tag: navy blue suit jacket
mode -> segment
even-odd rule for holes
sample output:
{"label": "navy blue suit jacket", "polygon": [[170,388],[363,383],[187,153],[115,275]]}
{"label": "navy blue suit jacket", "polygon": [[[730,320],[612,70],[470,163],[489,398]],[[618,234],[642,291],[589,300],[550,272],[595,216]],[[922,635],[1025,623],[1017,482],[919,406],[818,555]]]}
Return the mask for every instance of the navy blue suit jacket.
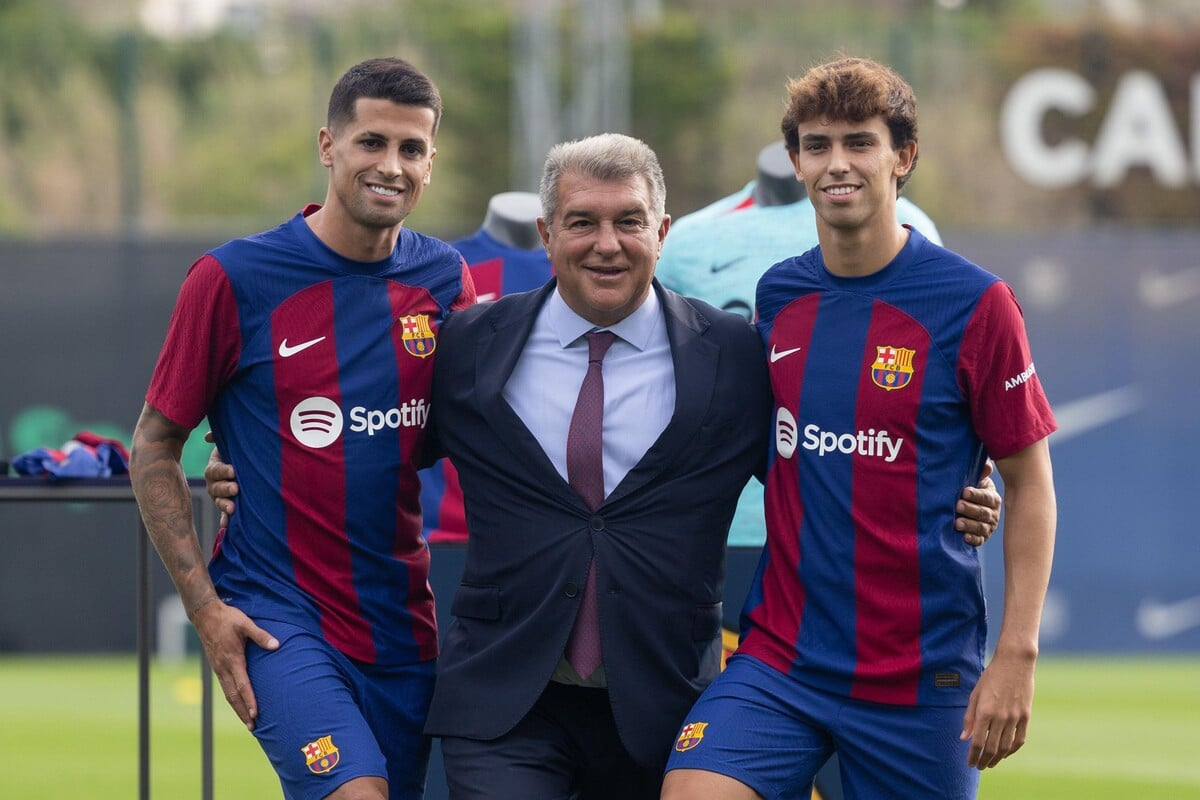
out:
{"label": "navy blue suit jacket", "polygon": [[598,613],[609,698],[621,740],[636,761],[661,770],[686,712],[719,671],[726,535],[741,489],[765,464],[770,401],[765,359],[758,335],[744,319],[654,285],[664,312],[675,372],[676,407],[667,429],[593,514],[562,477],[502,394],[544,301],[555,286],[554,280],[537,291],[511,295],[452,314],[439,332],[430,433],[459,471],[469,533],[463,579],[450,607],[454,620],[443,636],[436,688],[426,730],[431,734],[490,740],[511,730],[535,704],[562,655],[578,609],[590,558],[596,557]]}

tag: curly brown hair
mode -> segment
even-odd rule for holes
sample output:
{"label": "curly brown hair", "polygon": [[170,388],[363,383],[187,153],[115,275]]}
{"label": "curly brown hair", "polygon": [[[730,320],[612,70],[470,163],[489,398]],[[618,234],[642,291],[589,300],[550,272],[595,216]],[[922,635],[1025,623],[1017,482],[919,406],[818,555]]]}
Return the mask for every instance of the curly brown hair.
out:
{"label": "curly brown hair", "polygon": [[[816,118],[838,121],[859,122],[882,115],[891,135],[893,149],[917,142],[916,100],[911,86],[893,70],[882,64],[865,58],[844,57],[811,68],[803,76],[788,80],[784,115],[780,124],[787,149],[794,153],[798,151],[799,143],[797,129],[799,124]],[[907,173],[898,179],[897,192],[905,185],[916,165],[916,154]]]}

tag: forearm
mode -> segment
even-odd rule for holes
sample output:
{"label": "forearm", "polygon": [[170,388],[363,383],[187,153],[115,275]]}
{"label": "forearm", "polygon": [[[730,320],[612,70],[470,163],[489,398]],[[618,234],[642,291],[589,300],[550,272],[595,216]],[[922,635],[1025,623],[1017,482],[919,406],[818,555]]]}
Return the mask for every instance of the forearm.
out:
{"label": "forearm", "polygon": [[146,530],[181,598],[189,618],[202,606],[215,599],[216,595],[194,527],[190,494],[180,460],[188,431],[170,422],[150,406],[146,406],[135,430],[130,460],[130,473],[132,485]]}
{"label": "forearm", "polygon": [[1056,523],[1056,504],[1047,445],[1043,440],[1022,453],[1000,462],[1000,471],[1005,481],[1004,514],[1005,601],[1003,618],[997,641],[997,654],[1037,657],[1040,622],[1052,564]]}

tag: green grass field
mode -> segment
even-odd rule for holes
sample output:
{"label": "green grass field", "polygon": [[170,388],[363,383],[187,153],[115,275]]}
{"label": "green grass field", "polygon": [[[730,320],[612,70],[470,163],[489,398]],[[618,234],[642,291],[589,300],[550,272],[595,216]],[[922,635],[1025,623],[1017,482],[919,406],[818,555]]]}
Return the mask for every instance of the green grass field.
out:
{"label": "green grass field", "polygon": [[[1029,742],[1022,751],[982,778],[981,800],[1087,800],[1200,799],[1200,759],[1195,756],[1195,735],[1200,732],[1200,658],[1147,660],[1120,659],[1044,658],[1039,667],[1036,707]],[[0,781],[0,798],[19,800],[129,800],[137,796],[136,666],[133,658],[0,657],[0,723],[5,733]],[[156,665],[152,677],[151,793],[156,800],[200,797],[200,682],[195,662],[177,666]],[[220,800],[280,797],[277,781],[256,744],[219,696],[214,710],[215,796]]]}

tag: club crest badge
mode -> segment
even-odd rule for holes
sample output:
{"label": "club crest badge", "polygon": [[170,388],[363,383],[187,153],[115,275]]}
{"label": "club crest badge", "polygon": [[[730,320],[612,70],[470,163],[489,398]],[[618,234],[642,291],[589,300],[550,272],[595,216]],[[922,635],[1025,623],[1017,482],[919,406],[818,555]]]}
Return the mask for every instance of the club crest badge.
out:
{"label": "club crest badge", "polygon": [[685,725],[682,729],[675,745],[675,750],[681,752],[685,752],[694,748],[699,745],[703,738],[705,729],[709,723],[701,722],[693,722]]}
{"label": "club crest badge", "polygon": [[340,751],[332,742],[332,736],[324,736],[300,749],[306,758],[306,766],[313,774],[324,774],[329,772],[340,763]]}
{"label": "club crest badge", "polygon": [[401,328],[402,342],[407,352],[416,357],[425,358],[433,354],[436,347],[436,340],[430,324],[429,315],[421,314],[419,315],[398,317],[397,321]]}
{"label": "club crest badge", "polygon": [[913,361],[916,351],[911,349],[886,345],[876,346],[877,356],[871,367],[871,374],[873,382],[881,388],[887,391],[902,389],[910,383],[914,373]]}

